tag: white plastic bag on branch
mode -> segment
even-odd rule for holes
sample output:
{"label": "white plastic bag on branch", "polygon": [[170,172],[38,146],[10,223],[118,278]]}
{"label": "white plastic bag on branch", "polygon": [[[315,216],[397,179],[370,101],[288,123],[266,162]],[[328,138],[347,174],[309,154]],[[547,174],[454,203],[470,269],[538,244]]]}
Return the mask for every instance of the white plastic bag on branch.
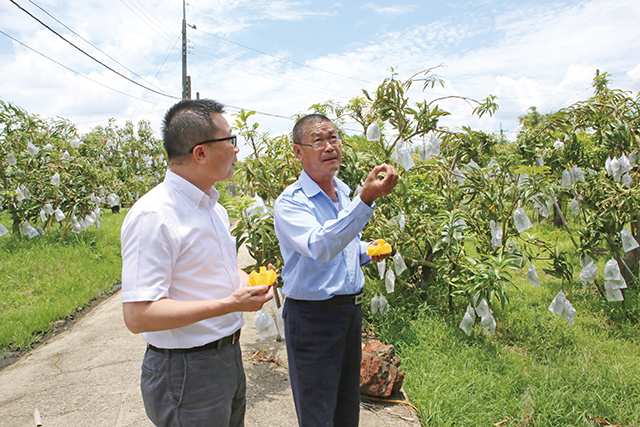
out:
{"label": "white plastic bag on branch", "polygon": [[539,166],[543,166],[544,164],[544,160],[540,157],[536,157],[535,160],[536,165]]}
{"label": "white plastic bag on branch", "polygon": [[475,318],[475,311],[470,303],[467,308],[466,312],[459,326],[467,335],[470,335],[473,329]]}
{"label": "white plastic bag on branch", "polygon": [[631,188],[632,183],[632,179],[629,174],[630,173],[624,173],[621,178],[621,182],[628,188]]}
{"label": "white plastic bag on branch", "polygon": [[397,250],[395,254],[393,257],[395,272],[396,276],[400,276],[407,268],[402,256],[401,255]]}
{"label": "white plastic bag on branch", "polygon": [[503,231],[502,230],[499,224],[492,220],[490,220],[491,238],[491,243],[493,248],[497,248],[502,246]]}
{"label": "white plastic bag on branch", "polygon": [[65,215],[64,214],[60,209],[61,208],[57,208],[54,212],[55,217],[58,222],[59,222],[65,219]]}
{"label": "white plastic bag on branch", "polygon": [[250,217],[256,215],[263,214],[267,212],[266,204],[260,196],[256,194],[253,198],[253,200],[249,206],[245,211],[245,216]]}
{"label": "white plastic bag on branch", "polygon": [[479,167],[479,166],[474,160],[470,160],[468,164],[466,165],[465,169],[468,170],[478,169]]}
{"label": "white plastic bag on branch", "polygon": [[427,142],[426,138],[426,134],[423,138],[423,143],[418,146],[418,157],[420,161],[428,161],[432,156],[437,158],[440,154],[440,140],[436,136],[432,134]]}
{"label": "white plastic bag on branch", "polygon": [[572,326],[574,322],[576,314],[576,310],[575,309],[568,300],[566,300],[565,305],[564,312],[563,310],[562,316],[568,323],[569,326]]}
{"label": "white plastic bag on branch", "polygon": [[399,228],[401,232],[404,231],[405,225],[406,224],[405,217],[403,213],[400,213],[398,216],[397,223],[398,221]]}
{"label": "white plastic bag on branch", "polygon": [[25,199],[25,195],[23,193],[22,189],[19,187],[17,187],[15,191],[17,194],[17,201],[20,202]]}
{"label": "white plastic bag on branch", "polygon": [[61,160],[67,162],[70,160],[70,155],[68,151],[65,151],[61,157]]}
{"label": "white plastic bag on branch", "polygon": [[112,193],[107,196],[106,200],[110,207],[118,206],[120,202],[120,197],[115,194]]}
{"label": "white plastic bag on branch", "polygon": [[549,200],[544,200],[546,199],[542,196],[533,196],[532,200],[534,204],[534,208],[538,211],[539,215],[545,218],[548,218],[550,211],[550,206],[551,204]]}
{"label": "white plastic bag on branch", "polygon": [[274,320],[264,307],[256,313],[255,318],[255,325],[258,336],[263,339],[271,337],[276,336],[278,332]]}
{"label": "white plastic bag on branch", "polygon": [[623,246],[624,252],[628,252],[633,250],[639,247],[640,246],[633,236],[629,230],[626,227],[622,229],[621,234],[621,238]]}
{"label": "white plastic bag on branch", "polygon": [[0,224],[0,236],[2,236],[8,233],[8,229],[2,224]]}
{"label": "white plastic bag on branch", "polygon": [[9,152],[7,156],[7,161],[9,166],[13,166],[17,164],[17,161],[15,155],[11,152]]}
{"label": "white plastic bag on branch", "polygon": [[77,138],[70,142],[70,144],[72,147],[77,149],[82,144],[81,140],[77,139]]}
{"label": "white plastic bag on branch", "polygon": [[584,289],[588,284],[593,284],[596,278],[598,267],[592,262],[594,261],[590,261],[587,265],[583,267],[579,277]]}
{"label": "white plastic bag on branch", "polygon": [[481,318],[481,324],[486,334],[488,332],[495,333],[496,324],[495,319],[492,315],[493,314],[489,314],[488,316]]}
{"label": "white plastic bag on branch", "polygon": [[611,258],[605,265],[604,276],[605,280],[610,281],[625,281],[621,274],[619,266],[615,258]]}
{"label": "white plastic bag on branch", "polygon": [[33,238],[39,235],[38,231],[34,228],[31,225],[28,221],[26,221],[21,224],[22,232],[24,235],[30,238]]}
{"label": "white plastic bag on branch", "polygon": [[385,278],[386,260],[381,260],[383,261],[377,262],[377,266],[379,274],[379,276],[381,280]]}
{"label": "white plastic bag on branch", "polygon": [[486,300],[482,298],[482,301],[477,305],[475,309],[476,313],[481,319],[481,324],[483,328],[485,333],[490,332],[495,333],[496,323],[491,311]]}
{"label": "white plastic bag on branch", "polygon": [[377,293],[376,294],[371,300],[371,310],[372,314],[374,314],[378,313],[379,309],[379,297]]}
{"label": "white plastic bag on branch", "polygon": [[459,169],[457,166],[453,169],[452,173],[453,177],[458,183],[460,185],[464,184],[465,178],[463,174]]}
{"label": "white plastic bag on branch", "polygon": [[38,225],[36,228],[36,230],[40,236],[44,236],[46,234],[44,230],[41,226]]}
{"label": "white plastic bag on branch", "polygon": [[415,162],[413,160],[411,153],[409,149],[409,144],[404,141],[398,141],[394,150],[395,156],[394,156],[396,160],[405,170],[409,170],[415,166]]}
{"label": "white plastic bag on branch", "polygon": [[605,264],[604,279],[605,277],[605,288],[607,300],[611,302],[620,301],[624,300],[621,290],[627,288],[626,282],[620,272],[619,266],[616,260],[613,258]]}
{"label": "white plastic bag on branch", "polygon": [[27,200],[31,198],[31,194],[29,190],[25,185],[21,186],[21,192],[23,195],[24,199],[28,199]]}
{"label": "white plastic bag on branch", "polygon": [[566,301],[566,296],[561,290],[554,298],[549,307],[548,306],[548,310],[558,315],[562,315],[562,314],[564,310]]}
{"label": "white plastic bag on branch", "polygon": [[562,178],[561,187],[564,189],[570,189],[573,184],[573,181],[571,173],[569,170],[565,169],[562,173]]}
{"label": "white plastic bag on branch", "polygon": [[530,266],[527,273],[527,282],[537,287],[539,287],[539,278],[533,262],[531,262]]}
{"label": "white plastic bag on branch", "polygon": [[93,225],[94,225],[95,222],[93,217],[91,215],[87,215],[84,219],[84,222],[87,228]]}
{"label": "white plastic bag on branch", "polygon": [[44,205],[44,210],[48,215],[52,215],[54,214],[54,210],[51,204],[49,203],[48,203]]}
{"label": "white plastic bag on branch", "polygon": [[585,179],[583,171],[577,166],[573,166],[571,170],[572,180],[574,184],[578,182],[585,182]]}
{"label": "white plastic bag on branch", "polygon": [[515,210],[513,215],[515,224],[517,231],[520,233],[532,227],[532,225],[529,219],[524,210],[520,206]]}
{"label": "white plastic bag on branch", "polygon": [[28,142],[27,151],[29,154],[34,155],[34,156],[38,154],[39,150],[37,147],[30,142]]}
{"label": "white plastic bag on branch", "polygon": [[558,140],[554,143],[554,149],[556,150],[564,148],[564,143],[562,141]]}
{"label": "white plastic bag on branch", "polygon": [[552,312],[563,317],[568,323],[570,327],[573,325],[576,313],[576,311],[569,301],[566,299],[566,295],[561,290],[554,298],[548,309]]}
{"label": "white plastic bag on branch", "polygon": [[380,141],[381,137],[381,131],[379,125],[375,122],[368,126],[366,133],[367,140],[370,141]]}
{"label": "white plastic bag on branch", "polygon": [[517,186],[520,187],[527,187],[529,184],[530,178],[529,180],[529,175],[525,174],[518,174],[517,182]]}
{"label": "white plastic bag on branch", "polygon": [[56,186],[60,186],[60,177],[59,173],[56,172],[52,177],[50,181],[52,185]]}
{"label": "white plastic bag on branch", "polygon": [[386,314],[389,310],[389,305],[387,300],[382,294],[381,296],[380,294],[378,303],[379,305],[379,312],[382,314]]}
{"label": "white plastic bag on branch", "polygon": [[385,285],[387,292],[388,293],[392,293],[394,292],[395,280],[395,275],[392,269],[390,269],[386,272],[385,279]]}
{"label": "white plastic bag on branch", "polygon": [[618,159],[621,171],[621,174],[623,174],[630,171],[631,169],[631,165],[628,158],[625,154],[622,154]]}
{"label": "white plastic bag on branch", "polygon": [[581,208],[579,207],[581,203],[580,202],[577,198],[575,198],[571,200],[570,204],[572,213],[576,216],[577,216],[580,214]]}

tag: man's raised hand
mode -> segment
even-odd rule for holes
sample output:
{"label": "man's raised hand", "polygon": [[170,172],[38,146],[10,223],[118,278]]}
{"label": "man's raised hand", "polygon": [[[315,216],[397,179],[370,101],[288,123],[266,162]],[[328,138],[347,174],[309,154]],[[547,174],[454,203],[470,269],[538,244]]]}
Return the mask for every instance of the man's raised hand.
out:
{"label": "man's raised hand", "polygon": [[[387,164],[383,164],[373,168],[367,177],[360,193],[360,199],[366,204],[370,206],[377,198],[390,194],[396,185],[399,177],[397,172],[393,166]],[[384,172],[386,174],[381,180],[379,175]]]}

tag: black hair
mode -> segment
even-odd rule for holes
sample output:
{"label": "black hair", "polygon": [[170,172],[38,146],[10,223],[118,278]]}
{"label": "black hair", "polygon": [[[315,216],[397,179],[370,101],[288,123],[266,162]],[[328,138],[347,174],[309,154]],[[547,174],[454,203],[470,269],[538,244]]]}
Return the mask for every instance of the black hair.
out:
{"label": "black hair", "polygon": [[220,103],[216,101],[208,99],[200,99],[196,100],[186,99],[177,103],[168,110],[164,117],[163,122],[162,130],[164,145],[169,161],[177,160],[188,155],[190,149],[201,140],[209,138],[216,130],[211,115],[215,113],[224,113],[224,106]]}

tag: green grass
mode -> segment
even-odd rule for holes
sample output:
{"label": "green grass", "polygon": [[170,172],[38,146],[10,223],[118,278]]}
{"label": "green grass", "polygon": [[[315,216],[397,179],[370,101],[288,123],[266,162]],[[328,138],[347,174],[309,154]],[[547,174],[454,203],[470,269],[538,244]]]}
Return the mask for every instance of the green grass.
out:
{"label": "green grass", "polygon": [[[61,241],[59,229],[54,228],[47,236],[30,239],[21,235],[17,236],[10,233],[0,237],[0,333],[0,352],[25,350],[44,335],[52,330],[54,321],[71,317],[95,298],[108,293],[121,276],[121,264],[119,232],[125,213],[116,214],[106,211],[100,218],[101,225],[98,231],[94,226],[79,234],[68,233]],[[10,219],[4,214],[0,222],[10,229]]]}
{"label": "green grass", "polygon": [[[489,426],[504,421],[500,426],[602,426],[594,418],[605,419],[614,425],[627,426],[640,426],[640,304],[637,289],[626,291],[626,310],[621,304],[604,301],[593,285],[583,290],[578,278],[581,269],[577,255],[571,254],[571,261],[574,266],[574,281],[565,283],[544,273],[545,261],[535,261],[540,281],[539,289],[527,283],[526,268],[513,275],[516,288],[509,288],[510,301],[502,310],[498,304],[492,307],[498,326],[495,334],[485,334],[477,319],[472,336],[468,336],[458,327],[467,303],[461,298],[454,298],[454,314],[449,314],[444,305],[436,307],[424,302],[412,301],[412,291],[400,289],[387,296],[392,310],[383,317],[377,315],[373,321],[377,334],[383,341],[394,345],[402,363],[399,369],[405,373],[404,387],[413,404],[417,406],[423,426]],[[570,327],[564,319],[548,311],[549,304],[561,288],[577,311],[574,325]],[[565,233],[542,226],[539,233],[559,239],[562,249],[572,251],[573,245]],[[598,259],[598,276],[602,282],[604,264],[609,258]]]}

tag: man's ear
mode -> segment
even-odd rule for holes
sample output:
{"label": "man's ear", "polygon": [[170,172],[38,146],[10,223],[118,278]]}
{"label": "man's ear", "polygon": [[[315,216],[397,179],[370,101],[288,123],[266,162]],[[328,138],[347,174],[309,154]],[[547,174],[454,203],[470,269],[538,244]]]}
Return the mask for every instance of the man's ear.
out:
{"label": "man's ear", "polygon": [[298,144],[293,144],[294,153],[298,160],[302,162],[303,154],[302,150],[302,146]]}
{"label": "man's ear", "polygon": [[207,156],[206,151],[202,145],[198,145],[196,146],[195,146],[192,153],[191,154],[192,157],[196,162],[201,163],[205,161]]}

